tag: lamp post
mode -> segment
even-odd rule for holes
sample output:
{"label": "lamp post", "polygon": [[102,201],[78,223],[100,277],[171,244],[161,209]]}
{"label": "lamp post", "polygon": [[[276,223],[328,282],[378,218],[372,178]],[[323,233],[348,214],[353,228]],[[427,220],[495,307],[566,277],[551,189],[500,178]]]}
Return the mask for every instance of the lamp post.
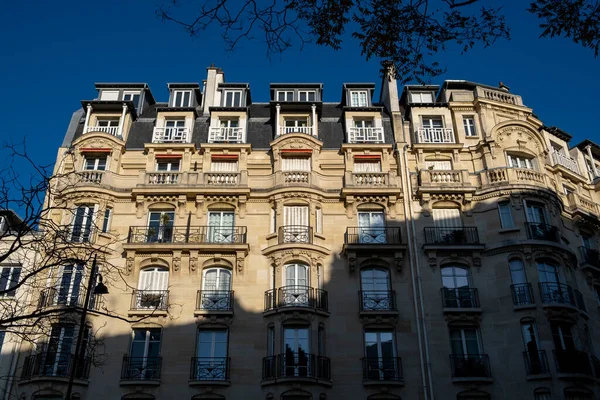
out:
{"label": "lamp post", "polygon": [[[91,269],[81,316],[74,357],[70,373],[69,380],[65,397],[66,400],[71,400],[74,379],[78,369],[80,360],[82,357],[80,356],[85,349],[81,349],[84,330],[85,326],[89,303],[92,291],[92,285],[94,284],[97,271],[97,263],[96,256],[95,254]],[[102,282],[102,276],[98,274],[99,278],[99,283],[93,288],[94,295],[99,295],[108,294],[108,289]]]}

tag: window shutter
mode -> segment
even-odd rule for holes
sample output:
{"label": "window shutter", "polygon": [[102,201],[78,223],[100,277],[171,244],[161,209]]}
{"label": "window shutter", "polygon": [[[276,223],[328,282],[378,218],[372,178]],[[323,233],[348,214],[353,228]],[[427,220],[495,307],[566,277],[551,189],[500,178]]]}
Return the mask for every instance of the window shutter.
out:
{"label": "window shutter", "polygon": [[358,162],[354,162],[354,172],[357,173],[362,173],[381,172],[381,165],[379,161],[372,161],[364,162],[366,161],[362,161]]}
{"label": "window shutter", "polygon": [[444,228],[455,227],[462,227],[462,222],[460,214],[460,210],[456,208],[438,208],[433,210],[434,226]]}
{"label": "window shutter", "polygon": [[238,170],[238,162],[236,161],[219,161],[213,160],[211,163],[211,171],[214,172],[237,172]]}
{"label": "window shutter", "polygon": [[308,206],[286,206],[284,209],[284,219],[285,225],[290,225],[309,226],[308,221]]}
{"label": "window shutter", "polygon": [[307,172],[311,171],[311,167],[310,162],[311,161],[310,157],[282,157],[282,171],[307,171]]}

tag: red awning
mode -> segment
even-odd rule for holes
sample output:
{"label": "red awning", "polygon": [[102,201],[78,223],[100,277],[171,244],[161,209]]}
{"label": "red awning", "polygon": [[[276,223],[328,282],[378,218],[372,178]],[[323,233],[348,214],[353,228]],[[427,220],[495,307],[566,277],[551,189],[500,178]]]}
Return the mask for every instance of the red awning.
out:
{"label": "red awning", "polygon": [[298,153],[305,154],[310,154],[312,153],[312,149],[283,149],[282,148],[281,153],[292,153],[296,154]]}
{"label": "red awning", "polygon": [[104,153],[108,153],[112,152],[112,148],[80,148],[79,151],[81,152],[85,152]]}
{"label": "red awning", "polygon": [[378,155],[355,155],[354,158],[356,160],[380,160],[382,156]]}
{"label": "red awning", "polygon": [[178,159],[182,158],[182,155],[180,154],[159,154],[154,157],[157,159]]}
{"label": "red awning", "polygon": [[236,160],[238,159],[238,155],[236,154],[213,154],[211,157],[212,160]]}

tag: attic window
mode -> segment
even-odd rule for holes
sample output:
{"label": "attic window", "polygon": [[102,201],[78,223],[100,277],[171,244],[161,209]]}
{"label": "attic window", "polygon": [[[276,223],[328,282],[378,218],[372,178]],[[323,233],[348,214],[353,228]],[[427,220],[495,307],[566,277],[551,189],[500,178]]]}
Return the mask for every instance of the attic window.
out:
{"label": "attic window", "polygon": [[130,91],[125,91],[123,95],[123,101],[131,101],[136,109],[139,106],[140,92]]}
{"label": "attic window", "polygon": [[315,91],[300,91],[298,92],[299,96],[299,101],[303,102],[310,101],[314,101],[316,100],[316,96]]}
{"label": "attic window", "polygon": [[293,97],[294,93],[293,91],[278,91],[277,94],[277,101],[293,101]]}
{"label": "attic window", "polygon": [[227,107],[241,107],[242,91],[236,90],[235,90],[228,90],[224,92],[224,106]]}
{"label": "attic window", "polygon": [[351,91],[350,94],[350,106],[355,107],[367,107],[368,105],[367,91]]}
{"label": "attic window", "polygon": [[175,107],[190,107],[191,101],[191,91],[187,90],[183,91],[174,91],[173,93],[173,97],[172,106]]}
{"label": "attic window", "polygon": [[433,96],[431,92],[414,92],[410,94],[411,96],[411,102],[414,103],[433,103]]}

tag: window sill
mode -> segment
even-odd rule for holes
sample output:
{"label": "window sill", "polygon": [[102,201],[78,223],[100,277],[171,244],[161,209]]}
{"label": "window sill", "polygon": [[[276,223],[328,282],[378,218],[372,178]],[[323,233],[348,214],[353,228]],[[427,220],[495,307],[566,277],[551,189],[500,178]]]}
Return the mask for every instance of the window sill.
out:
{"label": "window sill", "polygon": [[324,233],[316,233],[315,231],[314,235],[317,239],[318,238],[322,240],[325,240],[326,239],[324,235],[322,234]]}
{"label": "window sill", "polygon": [[512,228],[507,228],[501,229],[497,232],[501,234],[505,233],[518,232],[519,232],[521,228],[515,227]]}
{"label": "window sill", "polygon": [[277,233],[271,233],[267,235],[266,238],[268,240],[275,238],[278,236]]}

